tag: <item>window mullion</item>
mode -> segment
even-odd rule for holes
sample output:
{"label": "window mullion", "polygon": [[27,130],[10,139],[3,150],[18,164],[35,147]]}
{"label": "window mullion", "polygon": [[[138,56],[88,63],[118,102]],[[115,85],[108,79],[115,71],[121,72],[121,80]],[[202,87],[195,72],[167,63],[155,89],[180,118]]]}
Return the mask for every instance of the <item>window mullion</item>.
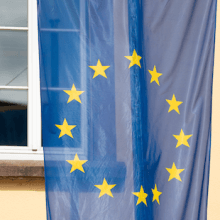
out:
{"label": "window mullion", "polygon": [[0,86],[0,89],[11,90],[28,90],[28,87],[26,86]]}
{"label": "window mullion", "polygon": [[34,151],[41,149],[41,131],[40,100],[40,87],[39,76],[38,41],[37,18],[37,2],[32,0],[28,0],[28,56],[28,146]]}
{"label": "window mullion", "polygon": [[28,31],[28,27],[12,27],[0,26],[0,30],[12,30],[15,31],[13,30],[20,31]]}

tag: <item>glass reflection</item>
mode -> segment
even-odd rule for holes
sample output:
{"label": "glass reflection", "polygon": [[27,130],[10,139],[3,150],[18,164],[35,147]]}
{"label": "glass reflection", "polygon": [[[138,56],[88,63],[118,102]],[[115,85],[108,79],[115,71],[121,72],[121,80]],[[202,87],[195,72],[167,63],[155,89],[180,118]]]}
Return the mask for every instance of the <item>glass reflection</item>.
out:
{"label": "glass reflection", "polygon": [[25,31],[2,31],[1,29],[0,34],[0,85],[15,86],[27,86],[27,32]]}
{"label": "glass reflection", "polygon": [[0,0],[0,26],[23,27],[27,27],[27,0]]}
{"label": "glass reflection", "polygon": [[9,146],[27,146],[27,91],[21,90],[0,90],[0,125],[1,123],[0,130],[0,145]]}

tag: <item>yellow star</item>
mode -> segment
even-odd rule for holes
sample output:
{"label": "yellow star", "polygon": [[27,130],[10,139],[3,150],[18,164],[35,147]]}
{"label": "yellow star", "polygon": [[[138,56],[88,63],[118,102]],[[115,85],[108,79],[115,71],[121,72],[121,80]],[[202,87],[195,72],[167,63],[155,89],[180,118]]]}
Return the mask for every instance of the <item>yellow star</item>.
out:
{"label": "yellow star", "polygon": [[147,207],[146,197],[147,199],[148,194],[145,193],[142,186],[141,185],[140,192],[133,192],[134,195],[138,197],[138,201],[137,201],[136,205],[140,204],[142,201]]}
{"label": "yellow star", "polygon": [[149,70],[148,70],[152,77],[151,78],[150,84],[151,83],[154,81],[160,86],[158,78],[162,75],[162,73],[158,73],[156,69],[156,67],[155,65],[153,71]]}
{"label": "yellow star", "polygon": [[82,165],[88,161],[86,160],[79,160],[79,158],[77,154],[75,154],[74,160],[65,160],[72,165],[72,167],[70,173],[71,173],[77,169],[83,172],[84,174],[85,172],[83,168]]}
{"label": "yellow star", "polygon": [[176,148],[183,144],[184,145],[188,147],[190,147],[187,140],[192,136],[192,134],[190,135],[185,135],[182,129],[181,130],[179,135],[173,135],[178,141],[176,147]]}
{"label": "yellow star", "polygon": [[59,138],[66,134],[71,137],[73,138],[71,131],[72,129],[76,127],[76,125],[68,125],[67,121],[66,120],[65,118],[62,125],[59,125],[55,124],[55,126],[59,128],[61,131],[59,137]]}
{"label": "yellow star", "polygon": [[69,99],[68,99],[67,103],[72,102],[70,101],[75,100],[79,102],[80,104],[81,102],[81,101],[79,97],[79,95],[80,95],[85,91],[77,91],[75,86],[73,83],[72,88],[71,90],[62,90],[69,95]]}
{"label": "yellow star", "polygon": [[168,181],[172,180],[174,178],[180,181],[182,181],[179,174],[186,169],[177,169],[175,165],[175,163],[173,163],[172,168],[166,168],[166,169],[170,174]]}
{"label": "yellow star", "polygon": [[178,106],[182,104],[184,102],[178,101],[177,102],[175,95],[173,94],[172,100],[170,100],[166,99],[166,100],[169,104],[170,106],[168,112],[168,113],[173,110],[174,110],[179,114],[180,114]]}
{"label": "yellow star", "polygon": [[102,65],[99,59],[98,60],[97,65],[95,66],[88,66],[92,69],[96,71],[95,72],[93,76],[93,78],[94,78],[99,75],[101,75],[106,78],[107,78],[106,73],[105,75],[105,70],[109,68],[111,66],[102,66]]}
{"label": "yellow star", "polygon": [[117,184],[109,185],[108,184],[105,178],[104,179],[102,185],[96,185],[94,186],[101,190],[100,195],[99,193],[99,198],[104,195],[106,194],[112,197],[113,197],[112,192],[111,194],[111,189],[115,187],[116,185]]}
{"label": "yellow star", "polygon": [[153,202],[156,200],[160,206],[159,197],[162,193],[162,192],[157,191],[157,187],[155,183],[155,187],[156,188],[152,189],[153,197],[152,203]]}
{"label": "yellow star", "polygon": [[142,59],[142,57],[138,55],[137,54],[135,48],[132,55],[133,56],[126,56],[124,57],[131,61],[129,67],[129,68],[135,65],[135,64],[139,66],[141,69],[140,59]]}

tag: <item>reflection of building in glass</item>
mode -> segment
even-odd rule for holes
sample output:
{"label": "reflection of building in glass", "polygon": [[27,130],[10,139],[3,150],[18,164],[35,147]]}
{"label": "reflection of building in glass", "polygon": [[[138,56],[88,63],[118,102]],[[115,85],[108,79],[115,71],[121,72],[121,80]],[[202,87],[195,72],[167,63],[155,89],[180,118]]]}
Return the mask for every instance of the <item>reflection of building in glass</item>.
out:
{"label": "reflection of building in glass", "polygon": [[9,1],[0,1],[0,12],[1,16],[0,23],[0,95],[0,121],[1,125],[0,130],[0,146],[27,146],[27,113],[28,91],[28,46],[28,38],[27,34],[28,28],[28,4],[27,0],[9,0]]}
{"label": "reflection of building in glass", "polygon": [[7,102],[2,102],[1,100],[0,105],[0,119],[1,123],[0,130],[0,145],[15,146],[27,146],[27,105],[24,105]]}

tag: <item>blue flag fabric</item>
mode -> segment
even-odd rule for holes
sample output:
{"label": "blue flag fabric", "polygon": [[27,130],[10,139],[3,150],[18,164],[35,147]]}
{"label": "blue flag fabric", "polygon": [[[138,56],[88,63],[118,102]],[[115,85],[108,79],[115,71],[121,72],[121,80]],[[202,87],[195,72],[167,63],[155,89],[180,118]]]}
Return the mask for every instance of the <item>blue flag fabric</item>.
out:
{"label": "blue flag fabric", "polygon": [[212,78],[213,68],[216,0],[103,0],[38,0],[40,70],[41,74],[42,124],[45,169],[47,220],[144,220],[185,220],[207,220],[207,204],[210,148]]}

